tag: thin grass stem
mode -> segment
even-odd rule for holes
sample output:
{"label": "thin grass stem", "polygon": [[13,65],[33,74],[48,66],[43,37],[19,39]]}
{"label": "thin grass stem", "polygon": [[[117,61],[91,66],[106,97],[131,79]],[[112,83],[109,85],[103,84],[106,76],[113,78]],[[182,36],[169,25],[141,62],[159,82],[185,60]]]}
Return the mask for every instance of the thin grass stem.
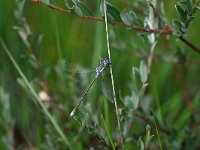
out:
{"label": "thin grass stem", "polygon": [[[120,119],[118,111],[117,101],[115,92],[114,79],[112,69],[112,64],[111,62],[110,64],[110,73],[112,85],[113,95],[114,101],[116,112],[117,121],[118,127],[120,138],[121,146],[122,150],[124,150],[124,147],[123,136],[121,132],[120,121]],[[109,43],[108,28],[107,12],[105,11],[107,11],[106,8],[106,0],[104,0],[104,11],[106,30],[107,50],[109,59],[112,63],[111,57],[110,47]]]}

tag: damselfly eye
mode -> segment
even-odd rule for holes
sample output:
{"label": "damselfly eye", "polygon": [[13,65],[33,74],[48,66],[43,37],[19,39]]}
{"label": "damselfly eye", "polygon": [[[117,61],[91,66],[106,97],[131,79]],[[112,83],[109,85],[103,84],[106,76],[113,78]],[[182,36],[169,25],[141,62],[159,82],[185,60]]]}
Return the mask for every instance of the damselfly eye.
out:
{"label": "damselfly eye", "polygon": [[110,62],[111,64],[110,59],[105,59],[104,61],[104,65],[105,67],[109,66]]}

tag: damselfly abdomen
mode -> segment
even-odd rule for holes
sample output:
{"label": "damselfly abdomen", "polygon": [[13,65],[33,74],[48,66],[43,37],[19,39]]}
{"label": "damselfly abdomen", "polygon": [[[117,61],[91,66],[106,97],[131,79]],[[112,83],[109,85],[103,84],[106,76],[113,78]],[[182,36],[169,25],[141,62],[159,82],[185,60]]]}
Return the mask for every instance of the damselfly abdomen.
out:
{"label": "damselfly abdomen", "polygon": [[72,111],[70,114],[70,117],[73,117],[77,109],[80,105],[89,91],[95,81],[98,80],[99,86],[101,90],[105,95],[109,101],[114,102],[113,95],[111,89],[111,88],[108,81],[106,81],[105,76],[106,75],[103,75],[104,70],[109,67],[110,63],[111,63],[109,59],[101,59],[100,65],[96,68],[96,74],[94,78],[89,85],[85,92],[81,98],[78,102],[76,106]]}

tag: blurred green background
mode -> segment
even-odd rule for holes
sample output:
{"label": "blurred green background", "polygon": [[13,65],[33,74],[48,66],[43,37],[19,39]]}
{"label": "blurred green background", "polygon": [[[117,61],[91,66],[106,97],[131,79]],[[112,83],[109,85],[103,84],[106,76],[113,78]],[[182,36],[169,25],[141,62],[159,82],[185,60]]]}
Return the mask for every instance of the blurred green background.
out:
{"label": "blurred green background", "polygon": [[[31,30],[30,42],[35,49],[39,58],[39,62],[47,79],[51,99],[44,103],[48,108],[54,118],[61,128],[72,145],[73,149],[88,149],[92,147],[96,149],[111,149],[108,143],[101,142],[105,134],[103,130],[101,116],[105,109],[103,98],[95,84],[89,93],[85,107],[81,108],[77,113],[85,114],[89,111],[90,128],[94,127],[93,124],[99,125],[97,132],[102,133],[102,137],[96,133],[86,131],[74,120],[68,117],[75,104],[89,84],[93,76],[86,74],[78,76],[67,72],[66,61],[85,67],[96,67],[99,63],[101,57],[107,57],[105,33],[105,26],[103,23],[81,19],[75,15],[65,14],[49,8],[44,5],[26,1],[23,14]],[[156,132],[155,125],[148,115],[153,111],[158,125],[158,130],[161,137],[161,142],[164,149],[198,149],[200,146],[198,142],[200,139],[199,135],[200,131],[199,125],[200,121],[199,115],[200,97],[200,79],[198,75],[200,74],[200,55],[187,46],[179,40],[173,37],[156,36],[157,43],[150,76],[148,81],[149,85],[144,97],[140,101],[141,107],[147,111],[143,113],[145,120],[138,120],[135,116],[132,127],[127,135],[125,145],[126,149],[136,149],[137,140],[141,136],[145,137],[145,129],[147,124],[151,124],[152,132],[155,135],[149,149],[160,149]],[[0,149],[67,149],[38,104],[22,82],[18,73],[1,46],[0,47],[0,108],[0,140]],[[131,94],[133,89],[132,68],[134,66],[138,67],[141,60],[146,58],[137,55],[141,51],[148,55],[148,49],[134,30],[128,30],[123,27],[114,27],[109,24],[112,63],[119,107],[123,109],[123,102],[125,97]],[[18,9],[17,1],[8,0],[6,1],[0,1],[0,35],[20,67],[37,92],[47,92],[42,78],[32,58],[32,54],[14,29],[14,26],[21,26],[13,13]],[[196,17],[188,30],[188,40],[198,47],[200,47],[198,30],[200,25],[200,14],[197,10]],[[109,0],[112,4],[121,11],[126,8],[129,9],[139,8],[135,10],[139,17],[143,18],[139,12],[144,11],[140,6],[139,1],[119,1]],[[118,140],[116,118],[113,104],[108,103],[109,106],[111,135],[118,146],[120,145]],[[164,1],[165,15],[171,25],[172,18],[178,18],[174,5],[178,1]],[[90,8],[94,16],[101,18],[99,7],[99,1],[84,0]],[[63,1],[56,1],[55,4],[64,8]],[[175,63],[170,60],[181,59],[180,63]],[[41,37],[42,39],[41,44],[37,44]]]}

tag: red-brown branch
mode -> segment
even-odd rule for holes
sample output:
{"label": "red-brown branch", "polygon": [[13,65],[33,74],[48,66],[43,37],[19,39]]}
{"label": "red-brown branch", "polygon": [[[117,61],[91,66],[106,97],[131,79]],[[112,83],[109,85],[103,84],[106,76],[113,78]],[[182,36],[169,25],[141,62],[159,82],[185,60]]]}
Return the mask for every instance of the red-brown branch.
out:
{"label": "red-brown branch", "polygon": [[[128,27],[136,30],[150,33],[158,33],[164,35],[172,35],[173,33],[173,31],[169,30],[153,29],[145,29],[144,27],[140,27],[133,25],[129,25],[124,23],[118,22],[113,23],[109,22],[108,23],[113,25],[114,26]],[[61,8],[54,5],[49,4],[48,7],[67,14],[71,14],[75,15],[73,11],[69,10],[66,10]],[[105,22],[105,20],[103,19],[91,16],[77,16],[83,19],[94,21],[103,22]],[[40,0],[32,0],[32,2],[38,3],[42,3],[41,2]]]}
{"label": "red-brown branch", "polygon": [[[173,31],[174,32],[171,28],[167,30],[155,29],[148,30],[143,27],[139,27],[134,25],[129,25],[124,23],[116,22],[114,24],[110,22],[107,23],[114,25],[113,26],[127,27],[131,28],[135,30],[151,33],[157,33],[163,35],[173,35]],[[183,42],[190,47],[195,51],[200,54],[200,48],[197,47],[191,43],[181,36],[182,37],[179,37],[182,42]],[[70,10],[66,10],[50,4],[49,3],[48,7],[67,14],[71,14],[76,15]],[[104,19],[99,18],[91,16],[79,16],[80,18],[88,20],[101,22],[105,22]],[[32,0],[32,2],[37,3],[42,3],[41,0]]]}
{"label": "red-brown branch", "polygon": [[198,53],[200,54],[200,48],[197,47],[190,42],[186,40],[186,39],[181,36],[180,39],[182,41],[187,45],[197,52]]}

